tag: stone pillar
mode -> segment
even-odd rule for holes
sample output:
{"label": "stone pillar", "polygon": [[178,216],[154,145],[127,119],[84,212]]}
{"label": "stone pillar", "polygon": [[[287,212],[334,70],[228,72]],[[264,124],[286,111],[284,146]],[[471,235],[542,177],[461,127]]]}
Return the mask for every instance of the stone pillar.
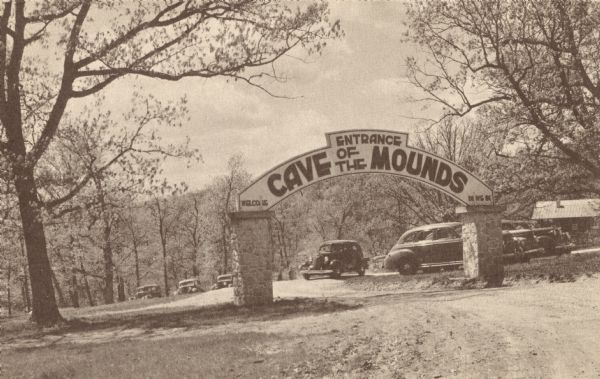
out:
{"label": "stone pillar", "polygon": [[465,274],[468,278],[477,278],[485,281],[487,287],[494,287],[501,286],[504,278],[504,269],[502,259],[503,242],[502,238],[501,221],[503,208],[495,206],[467,206],[463,207],[457,207],[456,212],[460,218],[462,223],[463,255],[463,262]]}
{"label": "stone pillar", "polygon": [[270,229],[271,211],[255,211],[253,212],[236,212],[230,213],[233,231],[232,238],[233,270],[234,304],[246,306],[269,304],[273,302],[272,270],[272,253]]}

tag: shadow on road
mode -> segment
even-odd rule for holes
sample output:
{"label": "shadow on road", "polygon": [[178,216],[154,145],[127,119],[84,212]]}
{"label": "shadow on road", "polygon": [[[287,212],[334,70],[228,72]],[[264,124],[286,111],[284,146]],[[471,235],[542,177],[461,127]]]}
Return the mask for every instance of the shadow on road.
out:
{"label": "shadow on road", "polygon": [[22,327],[11,330],[5,330],[0,342],[24,338],[38,338],[47,335],[60,335],[66,333],[73,333],[103,330],[117,328],[123,330],[136,328],[149,331],[157,329],[174,328],[194,329],[226,324],[289,319],[314,314],[323,314],[360,308],[362,304],[352,301],[296,298],[276,300],[273,304],[253,307],[242,307],[236,306],[231,303],[197,307],[188,309],[174,308],[165,308],[148,311],[133,312],[118,314],[105,314],[95,315],[91,313],[87,316],[69,319],[61,326],[49,329],[40,329],[25,321]]}

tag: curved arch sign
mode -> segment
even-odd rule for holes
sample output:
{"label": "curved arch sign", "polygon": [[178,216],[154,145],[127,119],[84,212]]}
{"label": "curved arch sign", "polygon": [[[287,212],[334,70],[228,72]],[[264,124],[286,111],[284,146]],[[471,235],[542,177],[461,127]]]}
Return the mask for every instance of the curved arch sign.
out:
{"label": "curved arch sign", "polygon": [[430,153],[407,146],[408,134],[385,130],[369,130],[340,131],[326,134],[327,146],[293,158],[277,166],[256,180],[239,195],[238,211],[261,211],[269,209],[290,195],[319,181],[345,175],[363,173],[379,173],[392,174],[419,181],[434,187],[466,205],[493,205],[493,192],[487,185],[463,168],[450,161]]}

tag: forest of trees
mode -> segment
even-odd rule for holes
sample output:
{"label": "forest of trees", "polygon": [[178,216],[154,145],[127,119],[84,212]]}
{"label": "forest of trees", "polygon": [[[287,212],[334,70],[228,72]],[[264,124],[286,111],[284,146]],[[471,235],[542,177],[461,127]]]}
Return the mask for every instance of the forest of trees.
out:
{"label": "forest of trees", "polygon": [[[340,36],[339,23],[329,21],[327,3],[318,1],[305,3],[301,6],[253,0],[213,1],[184,0],[135,2],[78,0],[28,2],[16,0],[2,2],[0,20],[0,177],[7,229],[13,227],[17,239],[5,241],[12,245],[18,239],[23,242],[26,264],[18,265],[31,290],[31,320],[40,325],[53,326],[62,320],[58,307],[67,297],[60,285],[60,270],[71,270],[72,282],[77,280],[72,273],[82,272],[89,301],[94,302],[90,281],[95,278],[105,283],[101,290],[104,303],[114,301],[114,282],[119,283],[118,296],[123,297],[123,279],[117,263],[127,255],[125,246],[118,242],[123,204],[137,204],[140,194],[153,193],[154,201],[148,200],[148,209],[159,236],[164,274],[173,269],[168,248],[181,212],[167,200],[167,195],[176,196],[182,189],[159,181],[156,162],[167,156],[192,159],[195,153],[184,146],[166,146],[160,143],[154,130],[177,126],[185,114],[186,101],[166,103],[157,100],[149,93],[134,90],[118,99],[127,109],[119,116],[115,110],[102,108],[103,91],[112,84],[133,77],[159,81],[204,80],[219,77],[244,83],[269,93],[265,82],[284,81],[273,64],[292,50],[304,50],[304,54],[318,54],[325,45],[325,40]],[[102,251],[102,268],[98,272],[88,259],[89,245]],[[13,255],[6,250],[1,257],[7,260],[7,276],[13,277]]]}
{"label": "forest of trees", "polygon": [[[172,295],[178,281],[197,276],[205,289],[209,289],[220,274],[232,272],[230,212],[234,210],[237,193],[251,182],[252,176],[245,168],[243,155],[236,155],[229,159],[226,172],[201,190],[186,190],[185,186],[134,180],[133,173],[125,174],[120,164],[95,179],[99,183],[91,185],[45,219],[54,288],[59,306],[86,306],[123,301],[132,295],[139,285],[159,284],[167,297]],[[391,175],[362,174],[328,180],[317,183],[288,198],[273,209],[271,224],[272,228],[274,279],[294,279],[300,264],[315,252],[321,242],[330,239],[355,239],[360,242],[367,256],[372,257],[386,253],[404,230],[422,224],[454,220],[457,202],[438,191],[424,185]],[[457,120],[446,122],[412,137],[412,144],[452,160],[491,182],[506,177],[508,171],[498,171],[506,158],[496,155],[492,144],[476,123]],[[31,308],[31,299],[21,231],[18,224],[4,223],[5,242],[3,259],[0,263],[3,274],[1,306],[21,311]],[[520,190],[499,195],[500,204],[505,199],[511,206],[512,217],[527,217],[533,200],[527,194]],[[194,152],[179,149],[176,159],[194,159]],[[145,162],[145,167],[160,167],[160,162],[152,164]]]}

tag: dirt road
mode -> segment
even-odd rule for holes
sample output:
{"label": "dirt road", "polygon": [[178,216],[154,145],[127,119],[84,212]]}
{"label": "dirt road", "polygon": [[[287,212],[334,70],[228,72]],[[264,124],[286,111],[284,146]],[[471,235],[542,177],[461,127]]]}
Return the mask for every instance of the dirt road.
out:
{"label": "dirt road", "polygon": [[[382,305],[388,315],[397,308],[397,317],[412,318],[429,341],[422,349],[415,349],[434,361],[429,365],[417,362],[411,367],[419,373],[427,372],[445,377],[578,378],[600,378],[600,317],[598,311],[600,304],[600,287],[598,281],[588,281],[584,283],[568,284],[557,284],[528,288],[515,288],[415,295],[403,299],[390,308]],[[442,355],[446,370],[435,363],[436,357]],[[389,321],[393,325],[393,315]]]}
{"label": "dirt road", "polygon": [[[464,291],[420,292],[404,294],[377,294],[348,290],[341,281],[326,279],[275,283],[274,292],[276,297],[319,297],[364,299],[368,305],[360,309],[336,314],[282,321],[270,326],[269,331],[277,333],[295,333],[307,336],[307,342],[331,352],[337,351],[342,362],[337,369],[337,374],[377,377],[443,377],[557,378],[600,378],[600,279],[590,279],[574,283],[544,284],[536,286]],[[337,337],[328,343],[305,335],[306,330],[311,330],[311,336],[321,330],[326,336],[337,329],[344,337]]]}
{"label": "dirt road", "polygon": [[[7,362],[20,362],[20,351],[47,354],[49,363],[64,351],[69,352],[73,372],[86,369],[90,354],[97,357],[101,353],[108,361],[118,361],[124,351],[130,352],[133,345],[142,350],[154,346],[155,340],[173,344],[164,351],[164,356],[141,356],[134,372],[141,377],[151,377],[153,365],[160,367],[177,356],[167,354],[176,350],[179,343],[188,343],[198,349],[202,346],[209,346],[211,351],[224,351],[208,363],[218,374],[225,365],[229,371],[223,371],[224,377],[367,378],[600,378],[600,279],[591,278],[571,283],[540,284],[526,287],[505,287],[501,289],[399,293],[388,293],[352,290],[344,281],[331,279],[274,283],[274,295],[279,298],[312,297],[351,305],[324,312],[303,311],[281,317],[239,317],[235,319],[192,326],[121,327],[52,335],[26,340],[16,340],[0,348]],[[223,289],[181,299],[159,307],[188,307],[231,301],[232,289]],[[243,343],[230,344],[231,336],[255,336]],[[87,355],[77,356],[72,345],[87,345]],[[130,368],[127,361],[124,366],[114,366],[114,373]],[[186,376],[185,365],[181,365],[179,374]],[[240,358],[250,353],[251,358]]]}

